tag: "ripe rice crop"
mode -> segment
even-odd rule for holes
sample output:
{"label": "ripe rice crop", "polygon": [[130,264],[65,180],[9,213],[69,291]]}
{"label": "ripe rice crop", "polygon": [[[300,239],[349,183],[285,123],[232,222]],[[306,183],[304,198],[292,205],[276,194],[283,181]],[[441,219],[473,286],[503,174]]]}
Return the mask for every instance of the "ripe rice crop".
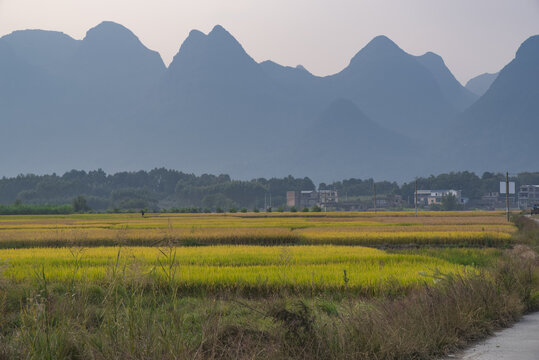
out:
{"label": "ripe rice crop", "polygon": [[263,247],[259,246],[210,246],[206,247],[174,247],[168,248],[146,247],[98,247],[82,249],[58,248],[0,249],[0,257],[7,266],[3,276],[19,281],[39,280],[43,277],[51,282],[81,281],[87,283],[102,283],[110,280],[113,272],[127,280],[165,284],[169,274],[169,260],[173,264],[174,272],[173,283],[181,289],[192,292],[220,292],[225,291],[249,293],[302,292],[309,291],[315,293],[342,291],[368,295],[378,295],[404,292],[421,284],[433,284],[437,277],[429,276],[438,273],[463,273],[467,268],[438,258],[409,254],[390,254],[376,249],[360,247],[323,246]]}
{"label": "ripe rice crop", "polygon": [[419,218],[409,212],[394,212],[380,213],[367,212],[363,213],[307,213],[217,214],[151,214],[144,218],[136,214],[115,214],[36,216],[0,216],[0,248],[83,246],[113,246],[120,245],[143,246],[157,246],[167,242],[182,245],[242,244],[249,245],[325,244],[384,246],[429,245],[503,246],[510,243],[511,235],[516,229],[512,224],[508,223],[500,212],[421,212]]}
{"label": "ripe rice crop", "polygon": [[408,244],[423,245],[454,245],[477,246],[500,246],[509,243],[511,238],[510,234],[502,232],[454,231],[423,231],[421,232],[333,232],[321,233],[323,232],[309,234],[306,241],[312,244],[358,245],[404,245]]}

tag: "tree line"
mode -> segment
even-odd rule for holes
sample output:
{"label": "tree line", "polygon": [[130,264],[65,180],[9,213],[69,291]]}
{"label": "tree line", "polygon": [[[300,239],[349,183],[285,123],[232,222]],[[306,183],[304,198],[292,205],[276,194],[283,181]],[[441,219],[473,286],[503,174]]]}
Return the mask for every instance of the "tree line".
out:
{"label": "tree line", "polygon": [[[13,209],[15,204],[21,212],[24,205],[29,213],[29,206],[59,206],[69,205],[75,211],[97,210],[174,209],[178,211],[189,209],[200,211],[230,210],[274,208],[286,208],[286,192],[306,190],[337,190],[341,198],[350,197],[372,196],[375,184],[378,195],[400,195],[406,201],[413,198],[416,182],[415,180],[400,185],[396,182],[367,179],[347,179],[327,184],[321,182],[317,188],[309,177],[260,178],[249,180],[234,180],[227,174],[215,175],[207,174],[197,175],[161,168],[148,171],[122,172],[107,174],[101,169],[93,171],[72,170],[61,175],[36,175],[30,174],[0,179],[0,204],[4,204],[4,212],[9,213],[7,205]],[[505,180],[505,174],[486,172],[479,176],[472,172],[463,171],[417,178],[418,189],[451,189],[462,190],[462,195],[472,200],[479,199],[486,193],[499,191],[499,182]],[[515,174],[510,180],[516,182],[517,187],[523,184],[539,184],[539,172]],[[65,207],[54,210],[50,207],[48,212],[67,211]]]}
{"label": "tree line", "polygon": [[72,170],[62,175],[36,175],[32,174],[0,179],[0,204],[49,205],[60,205],[69,204],[76,207],[74,200],[78,197],[83,197],[85,201],[84,209],[101,210],[125,210],[148,209],[189,209],[208,210],[225,209],[260,208],[272,206],[276,208],[286,205],[286,191],[315,190],[315,186],[311,179],[289,177],[268,179],[262,178],[245,181],[231,179],[229,175],[215,175],[207,174],[197,175],[161,168],[149,171],[123,172],[108,175],[102,170],[90,171]]}

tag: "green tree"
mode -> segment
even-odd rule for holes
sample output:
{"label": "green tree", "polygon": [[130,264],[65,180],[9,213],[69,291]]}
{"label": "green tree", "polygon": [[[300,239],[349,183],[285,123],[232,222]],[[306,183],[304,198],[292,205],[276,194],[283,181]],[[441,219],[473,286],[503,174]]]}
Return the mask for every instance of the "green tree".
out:
{"label": "green tree", "polygon": [[90,207],[88,206],[86,198],[83,196],[77,196],[73,201],[73,208],[75,212],[85,212],[90,210]]}
{"label": "green tree", "polygon": [[443,196],[441,200],[441,206],[442,210],[446,211],[450,211],[457,210],[460,208],[460,204],[458,202],[457,197],[453,194],[449,193],[449,194]]}

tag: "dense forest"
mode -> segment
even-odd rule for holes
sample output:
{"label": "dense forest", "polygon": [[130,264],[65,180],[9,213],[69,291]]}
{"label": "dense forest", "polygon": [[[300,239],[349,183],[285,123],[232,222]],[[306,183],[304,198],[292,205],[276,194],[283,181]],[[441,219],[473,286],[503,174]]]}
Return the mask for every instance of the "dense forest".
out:
{"label": "dense forest", "polygon": [[87,172],[83,171],[73,170],[61,175],[22,175],[12,178],[1,178],[0,183],[0,204],[72,204],[74,199],[80,196],[84,197],[90,210],[164,209],[180,209],[193,208],[214,210],[218,208],[226,209],[237,208],[261,208],[265,206],[282,207],[286,202],[286,190],[315,190],[315,184],[308,178],[295,178],[291,177],[266,179],[262,178],[245,181],[233,180],[227,175],[211,175],[205,174],[198,176],[177,171],[162,168],[149,171],[123,172],[108,174],[101,170]]}
{"label": "dense forest", "polygon": [[[73,205],[75,199],[84,200],[84,204],[79,209],[105,210],[174,209],[195,209],[208,211],[238,209],[263,209],[264,207],[285,208],[287,191],[312,190],[318,189],[310,178],[291,177],[266,179],[260,178],[248,181],[234,180],[227,175],[197,175],[162,168],[149,171],[125,172],[106,174],[103,170],[89,171],[72,170],[62,175],[20,175],[16,177],[0,179],[0,204],[21,206],[36,205]],[[480,176],[471,172],[463,171],[417,179],[418,189],[462,189],[462,195],[472,200],[481,198],[484,193],[499,191],[499,181],[505,180],[505,175],[486,172]],[[348,179],[329,184],[321,183],[318,188],[337,190],[340,196],[355,197],[372,195],[374,180]],[[401,185],[395,182],[381,181],[375,183],[378,195],[401,195],[405,201],[412,198],[415,188],[415,180]],[[539,172],[534,173],[521,173],[510,178],[518,184],[539,184]],[[51,208],[51,212],[60,210]]]}

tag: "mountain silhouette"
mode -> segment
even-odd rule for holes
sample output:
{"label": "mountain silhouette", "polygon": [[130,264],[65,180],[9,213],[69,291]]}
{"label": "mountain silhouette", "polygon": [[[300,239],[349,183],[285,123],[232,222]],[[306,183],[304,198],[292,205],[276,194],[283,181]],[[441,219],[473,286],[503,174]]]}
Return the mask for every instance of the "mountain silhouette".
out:
{"label": "mountain silhouette", "polygon": [[510,171],[518,171],[539,167],[539,158],[530,152],[536,142],[536,135],[539,131],[539,50],[539,36],[533,36],[526,40],[519,48],[514,59],[500,71],[498,76],[483,96],[460,116],[454,127],[452,136],[455,140],[458,151],[454,151],[456,158],[461,158],[461,166],[483,170],[504,167]]}
{"label": "mountain silhouette", "polygon": [[469,80],[466,84],[466,88],[473,93],[477,94],[477,95],[481,96],[489,89],[492,84],[496,79],[500,73],[493,73],[495,74],[487,73],[482,74]]}
{"label": "mountain silhouette", "polygon": [[32,30],[23,30],[14,32],[1,38],[0,42],[9,46],[12,50],[21,60],[53,75],[60,75],[65,69],[65,67],[71,59],[80,42],[63,33],[54,31]]}
{"label": "mountain silhouette", "polygon": [[121,25],[111,22],[104,22],[89,30],[77,49],[68,67],[69,81],[82,93],[74,95],[80,96],[83,101],[80,106],[88,105],[109,108],[131,106],[153,88],[165,72],[166,68],[159,54],[146,48],[132,32]]}
{"label": "mountain silhouette", "polygon": [[[136,169],[163,166],[194,172],[229,173],[242,179],[257,176],[308,175],[320,178],[366,176],[404,180],[410,177],[432,173],[436,167],[494,167],[488,170],[497,170],[509,163],[526,170],[534,162],[521,154],[537,124],[537,39],[531,38],[523,44],[514,60],[504,70],[480,99],[455,79],[440,56],[432,53],[416,56],[410,55],[385,36],[376,37],[355,55],[345,69],[331,76],[315,76],[302,66],[290,67],[267,60],[258,64],[228,31],[218,24],[207,34],[193,29],[167,69],[158,53],[149,49],[127,28],[112,22],[104,22],[89,30],[81,41],[59,32],[35,30],[18,31],[0,38],[0,124],[4,130],[0,135],[0,158],[6,176],[26,172],[65,171],[73,168]],[[481,160],[499,144],[512,144],[520,139],[526,139],[513,147],[517,150],[500,151],[490,162]],[[514,161],[517,152],[522,159]]]}
{"label": "mountain silhouette", "polygon": [[[0,140],[0,156],[2,163],[16,171],[53,171],[71,168],[108,166],[120,167],[130,152],[125,153],[122,143],[131,137],[137,137],[137,130],[129,129],[132,125],[129,119],[133,109],[159,79],[166,69],[159,55],[145,48],[130,31],[117,24],[105,22],[90,30],[84,40],[74,40],[62,33],[38,30],[15,32],[0,39],[0,50],[0,58],[2,63],[7,60],[3,53],[10,52],[11,65],[0,64],[0,93],[4,95],[0,101],[0,117],[3,127],[8,129]],[[10,149],[26,149],[18,152],[16,157],[8,156]],[[5,73],[12,80],[7,82]]]}
{"label": "mountain silhouette", "polygon": [[435,77],[413,56],[405,52],[392,41],[384,36],[377,36],[352,58],[348,67],[339,73],[331,77],[332,84],[339,96],[353,100],[369,117],[385,127],[409,136],[416,137],[419,129],[427,126],[435,128],[457,112],[444,97]]}
{"label": "mountain silhouette", "polygon": [[317,178],[328,178],[328,170],[334,178],[343,178],[350,174],[350,167],[359,177],[380,176],[399,177],[400,173],[410,171],[412,167],[407,159],[413,158],[417,152],[418,148],[411,140],[381,126],[369,119],[352,100],[340,98],[332,102],[320,115],[311,127],[305,131],[304,137],[293,152],[294,164],[291,169],[300,170],[300,173],[308,173]]}
{"label": "mountain silhouette", "polygon": [[232,96],[247,95],[252,86],[263,80],[263,72],[258,65],[245,51],[236,39],[222,27],[217,24],[208,35],[196,30],[192,31],[182,45],[178,53],[174,58],[168,70],[169,81],[182,88],[197,94],[201,92],[212,92],[227,97]]}
{"label": "mountain silhouette", "polygon": [[428,69],[435,78],[442,93],[445,98],[456,110],[460,111],[464,110],[477,100],[479,96],[462,86],[446,66],[442,58],[438,55],[432,52],[428,52],[425,54],[416,58],[424,67]]}

